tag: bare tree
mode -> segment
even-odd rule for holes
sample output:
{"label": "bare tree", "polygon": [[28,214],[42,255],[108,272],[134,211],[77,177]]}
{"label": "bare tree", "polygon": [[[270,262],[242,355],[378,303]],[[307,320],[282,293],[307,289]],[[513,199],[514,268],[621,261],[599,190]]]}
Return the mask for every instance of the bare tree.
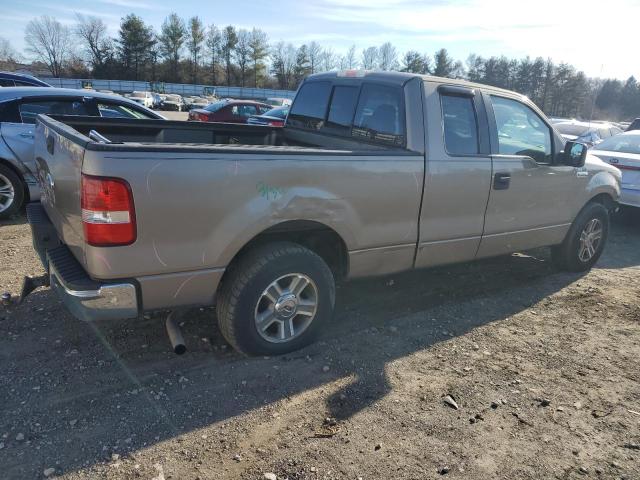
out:
{"label": "bare tree", "polygon": [[285,89],[291,88],[294,77],[296,64],[297,52],[291,43],[286,44],[282,41],[281,41],[274,45],[271,51],[272,71],[278,80],[280,88]]}
{"label": "bare tree", "polygon": [[221,51],[225,61],[226,71],[226,80],[227,86],[231,86],[231,79],[233,67],[232,61],[237,42],[238,40],[236,31],[234,26],[228,25],[222,32],[222,38]]}
{"label": "bare tree", "polygon": [[190,53],[190,58],[192,69],[192,83],[197,84],[197,77],[200,55],[205,38],[205,34],[202,22],[199,17],[195,16],[190,18],[188,22],[187,43],[187,47]]}
{"label": "bare tree", "polygon": [[253,63],[254,77],[254,87],[258,88],[258,78],[262,75],[261,73],[265,67],[263,61],[268,55],[268,38],[265,32],[259,29],[253,28],[250,37],[249,45],[250,51],[250,56]]}
{"label": "bare tree", "polygon": [[312,74],[317,72],[319,65],[321,61],[322,49],[320,45],[317,42],[313,41],[308,45],[307,54],[309,59],[310,73]]}
{"label": "bare tree", "polygon": [[74,30],[75,34],[82,43],[89,63],[94,73],[102,73],[105,67],[107,61],[111,55],[113,49],[111,40],[107,33],[107,26],[101,19],[96,17],[77,14],[77,23]]}
{"label": "bare tree", "polygon": [[373,70],[377,68],[378,64],[378,59],[379,55],[377,47],[368,47],[362,51],[362,65],[363,69],[368,70]]}
{"label": "bare tree", "polygon": [[221,55],[221,48],[222,38],[219,29],[212,23],[207,30],[207,36],[206,43],[209,53],[211,61],[211,73],[212,77],[211,82],[214,85],[218,84],[217,83],[216,66],[219,60],[219,56]]}
{"label": "bare tree", "polygon": [[345,60],[345,64],[347,69],[353,69],[357,68],[358,64],[356,57],[356,47],[354,43],[349,49],[346,54],[344,58]]}
{"label": "bare tree", "polygon": [[241,86],[244,87],[245,85],[246,71],[247,65],[250,59],[251,50],[250,45],[250,35],[248,31],[244,29],[240,29],[237,34],[237,41],[234,54],[240,71]]}
{"label": "bare tree", "polygon": [[16,60],[18,56],[17,52],[12,46],[10,42],[5,37],[0,37],[0,61],[9,61]]}
{"label": "bare tree", "polygon": [[380,46],[378,51],[379,55],[379,68],[384,71],[395,70],[399,67],[396,48],[389,42],[387,42]]}
{"label": "bare tree", "polygon": [[323,50],[320,56],[320,69],[323,71],[328,71],[333,70],[336,66],[337,60],[336,55],[331,48],[328,48]]}
{"label": "bare tree", "polygon": [[42,61],[47,67],[54,77],[60,77],[64,64],[71,52],[71,37],[69,29],[52,17],[47,16],[43,16],[32,20],[27,25],[25,29],[25,41],[27,45],[27,50],[35,56],[37,60]]}

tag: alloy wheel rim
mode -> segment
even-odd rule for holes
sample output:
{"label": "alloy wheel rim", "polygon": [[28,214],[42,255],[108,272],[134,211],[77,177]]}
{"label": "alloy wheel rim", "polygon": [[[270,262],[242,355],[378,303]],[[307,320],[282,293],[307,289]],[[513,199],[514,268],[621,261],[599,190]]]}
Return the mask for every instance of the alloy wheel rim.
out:
{"label": "alloy wheel rim", "polygon": [[578,255],[580,260],[583,262],[588,262],[594,257],[600,246],[602,240],[603,230],[603,225],[600,219],[592,218],[585,226],[580,235],[580,242]]}
{"label": "alloy wheel rim", "polygon": [[262,292],[255,307],[254,318],[257,331],[262,338],[271,343],[284,343],[289,342],[298,337],[309,328],[316,315],[318,303],[318,288],[311,278],[301,273],[292,273],[280,277],[274,281]]}
{"label": "alloy wheel rim", "polygon": [[10,208],[13,203],[15,196],[15,191],[13,186],[9,179],[5,175],[0,174],[0,213],[5,211]]}

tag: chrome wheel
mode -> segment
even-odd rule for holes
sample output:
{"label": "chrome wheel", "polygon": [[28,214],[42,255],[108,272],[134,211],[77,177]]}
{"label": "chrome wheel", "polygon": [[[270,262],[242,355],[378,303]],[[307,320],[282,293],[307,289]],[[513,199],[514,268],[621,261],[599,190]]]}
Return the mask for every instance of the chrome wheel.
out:
{"label": "chrome wheel", "polygon": [[262,293],[257,303],[254,316],[256,329],[261,337],[269,342],[276,343],[288,342],[299,336],[310,326],[316,315],[318,302],[318,290],[315,283],[306,275],[299,273],[293,273],[282,276],[270,284]]}
{"label": "chrome wheel", "polygon": [[586,225],[580,235],[580,239],[578,257],[583,262],[587,262],[592,259],[598,250],[599,247],[602,240],[603,232],[603,225],[600,219],[592,218]]}
{"label": "chrome wheel", "polygon": [[0,213],[10,208],[14,201],[15,191],[13,186],[9,179],[5,176],[0,173]]}

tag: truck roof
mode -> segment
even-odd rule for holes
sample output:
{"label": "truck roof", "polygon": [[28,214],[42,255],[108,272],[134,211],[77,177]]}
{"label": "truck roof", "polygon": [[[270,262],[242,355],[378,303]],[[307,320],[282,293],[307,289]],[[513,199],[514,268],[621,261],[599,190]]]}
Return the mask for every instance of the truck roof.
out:
{"label": "truck roof", "polygon": [[488,85],[471,82],[461,79],[457,79],[412,73],[391,71],[346,70],[348,71],[334,71],[315,74],[308,77],[306,81],[325,79],[331,80],[340,78],[347,80],[349,79],[360,80],[364,79],[401,86],[413,78],[420,78],[425,81],[483,89],[492,91],[498,93],[503,93],[513,95],[525,96],[513,91],[508,90]]}

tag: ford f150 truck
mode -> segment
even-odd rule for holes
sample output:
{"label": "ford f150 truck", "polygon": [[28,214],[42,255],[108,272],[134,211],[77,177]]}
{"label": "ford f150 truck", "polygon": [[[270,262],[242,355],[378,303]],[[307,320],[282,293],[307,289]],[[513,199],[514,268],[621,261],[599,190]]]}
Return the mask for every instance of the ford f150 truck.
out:
{"label": "ford f150 truck", "polygon": [[247,354],[282,354],[307,344],[332,314],[337,279],[378,275],[499,255],[549,245],[556,265],[571,271],[586,271],[598,260],[607,239],[610,213],[620,192],[620,171],[587,154],[584,145],[563,141],[540,110],[522,95],[488,86],[412,74],[351,72],[311,75],[299,88],[284,128],[208,123],[39,116],[34,150],[43,195],[42,206],[31,205],[28,212],[36,248],[48,272],[51,284],[74,315],[83,320],[136,317],[145,312],[173,310],[180,307],[214,305],[222,334],[238,350]]}

